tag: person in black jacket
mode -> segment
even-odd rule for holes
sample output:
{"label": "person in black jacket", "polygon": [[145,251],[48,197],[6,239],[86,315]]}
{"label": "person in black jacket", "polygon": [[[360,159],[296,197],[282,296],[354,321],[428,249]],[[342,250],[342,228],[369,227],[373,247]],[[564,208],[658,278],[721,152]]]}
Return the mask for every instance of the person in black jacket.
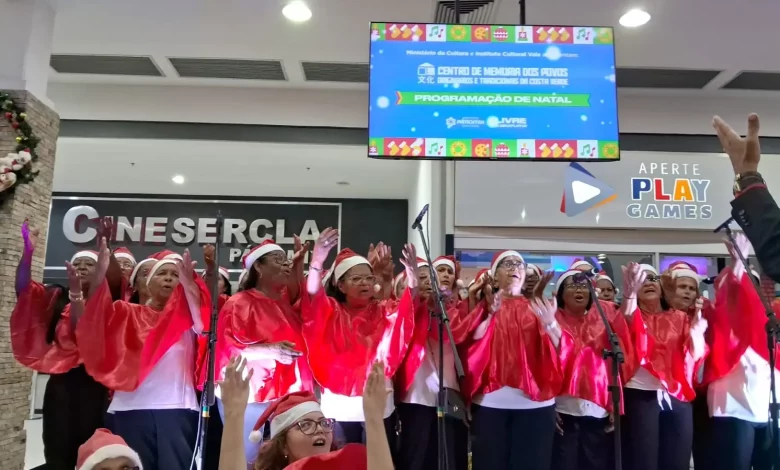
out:
{"label": "person in black jacket", "polygon": [[731,202],[733,218],[740,226],[751,243],[764,273],[776,282],[780,282],[780,209],[770,193],[758,169],[760,159],[759,128],[759,117],[752,113],[748,118],[748,130],[746,138],[741,136],[718,116],[714,117],[713,124],[719,139],[732,164],[735,175],[734,186],[735,199]]}

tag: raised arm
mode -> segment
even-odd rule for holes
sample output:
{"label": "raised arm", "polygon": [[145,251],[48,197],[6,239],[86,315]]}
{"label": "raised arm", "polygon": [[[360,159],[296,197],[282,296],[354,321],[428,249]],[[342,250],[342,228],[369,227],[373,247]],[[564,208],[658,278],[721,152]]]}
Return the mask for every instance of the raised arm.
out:
{"label": "raised arm", "polygon": [[16,273],[15,290],[17,297],[28,287],[31,281],[31,272],[32,256],[37,245],[39,233],[38,229],[31,228],[26,219],[21,228],[21,231],[24,244],[23,252],[18,265]]}
{"label": "raised arm", "polygon": [[310,268],[307,280],[307,291],[310,296],[316,295],[322,288],[323,266],[326,259],[331,250],[338,244],[339,235],[338,230],[328,227],[320,233],[312,251],[312,258],[310,264]]}
{"label": "raised arm", "polygon": [[301,284],[304,278],[304,266],[305,258],[309,248],[309,242],[303,243],[298,235],[294,235],[294,252],[292,260],[292,269],[287,287],[291,303],[294,303],[299,298],[300,294]]}
{"label": "raised arm", "polygon": [[84,313],[85,301],[81,285],[81,278],[77,270],[70,262],[65,261],[69,288],[70,312],[70,322],[71,330],[75,332],[77,323],[79,319]]}
{"label": "raised arm", "polygon": [[244,446],[245,437],[244,432],[244,418],[249,396],[249,384],[254,371],[250,369],[246,372],[246,359],[236,356],[231,359],[225,371],[225,379],[220,384],[222,394],[221,398],[224,408],[225,418],[221,444],[221,449],[219,463],[219,470],[247,470],[247,465]]}
{"label": "raised arm", "polygon": [[196,281],[196,274],[193,267],[198,263],[192,260],[189,250],[185,250],[181,260],[175,260],[179,271],[179,281],[184,290],[193,324],[193,331],[198,334],[202,334],[204,327],[203,320],[201,314],[201,296],[200,287]]}
{"label": "raised arm", "polygon": [[367,470],[394,470],[391,454],[383,419],[383,415],[389,391],[385,387],[384,363],[375,361],[367,379],[363,394],[363,404],[365,420],[367,455]]}
{"label": "raised arm", "polygon": [[631,316],[637,308],[637,295],[646,278],[646,274],[642,271],[641,267],[638,263],[632,262],[627,266],[622,266],[623,276],[623,298],[620,308],[620,312],[627,317]]}

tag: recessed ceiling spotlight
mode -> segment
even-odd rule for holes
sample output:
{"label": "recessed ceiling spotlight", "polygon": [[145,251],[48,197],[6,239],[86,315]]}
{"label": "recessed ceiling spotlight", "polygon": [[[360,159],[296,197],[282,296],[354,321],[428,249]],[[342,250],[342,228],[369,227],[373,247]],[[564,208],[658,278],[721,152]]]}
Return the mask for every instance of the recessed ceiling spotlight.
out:
{"label": "recessed ceiling spotlight", "polygon": [[638,27],[648,23],[651,18],[651,15],[645,11],[640,9],[632,9],[623,15],[619,20],[619,22],[622,26],[630,28]]}
{"label": "recessed ceiling spotlight", "polygon": [[180,175],[174,175],[172,178],[172,182],[179,185],[184,184],[185,180],[184,176]]}
{"label": "recessed ceiling spotlight", "polygon": [[340,181],[336,183],[337,185],[346,186],[350,184],[349,182],[345,181]]}
{"label": "recessed ceiling spotlight", "polygon": [[304,2],[299,0],[294,0],[289,3],[283,8],[282,12],[285,17],[291,21],[298,23],[308,21],[312,16],[312,12]]}

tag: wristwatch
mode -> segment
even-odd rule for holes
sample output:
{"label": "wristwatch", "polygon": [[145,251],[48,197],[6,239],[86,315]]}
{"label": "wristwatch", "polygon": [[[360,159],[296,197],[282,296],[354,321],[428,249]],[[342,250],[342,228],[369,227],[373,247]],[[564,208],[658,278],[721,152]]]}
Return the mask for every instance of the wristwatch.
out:
{"label": "wristwatch", "polygon": [[752,185],[759,184],[765,184],[765,181],[760,173],[751,171],[737,174],[735,176],[733,188],[733,192],[735,195],[740,192],[743,191]]}

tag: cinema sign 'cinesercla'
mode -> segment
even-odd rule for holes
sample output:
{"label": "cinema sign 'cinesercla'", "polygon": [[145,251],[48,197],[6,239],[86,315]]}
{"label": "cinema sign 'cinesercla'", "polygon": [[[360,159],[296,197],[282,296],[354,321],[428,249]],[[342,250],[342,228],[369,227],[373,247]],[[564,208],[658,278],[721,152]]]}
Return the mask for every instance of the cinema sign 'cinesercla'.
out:
{"label": "cinema sign 'cinesercla'", "polygon": [[423,24],[371,23],[369,132],[368,155],[375,158],[468,159],[620,160],[613,29],[604,27]]}

